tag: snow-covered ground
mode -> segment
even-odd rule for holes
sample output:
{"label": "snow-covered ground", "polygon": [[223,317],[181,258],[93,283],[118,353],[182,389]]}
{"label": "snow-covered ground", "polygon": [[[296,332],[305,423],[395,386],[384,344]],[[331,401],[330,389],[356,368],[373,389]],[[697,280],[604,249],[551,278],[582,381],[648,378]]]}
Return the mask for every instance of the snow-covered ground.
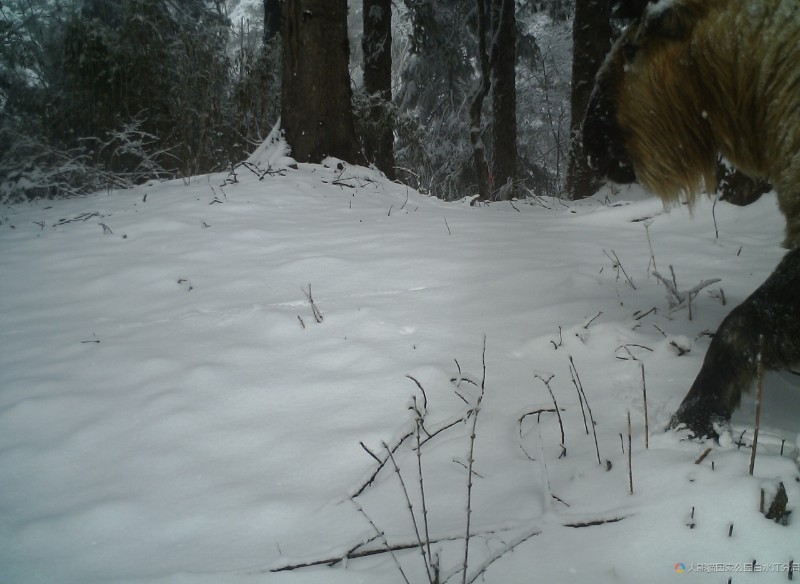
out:
{"label": "snow-covered ground", "polygon": [[[712,332],[727,312],[765,279],[781,257],[782,221],[772,195],[743,210],[720,202],[712,216],[712,201],[666,213],[658,201],[629,190],[577,203],[544,200],[476,207],[430,199],[363,168],[303,165],[263,179],[241,166],[234,185],[218,174],[63,201],[45,201],[0,208],[0,583],[82,584],[116,582],[251,583],[402,583],[399,563],[411,583],[427,581],[419,549],[315,567],[272,572],[294,563],[336,557],[376,536],[367,516],[393,545],[417,542],[406,500],[391,462],[356,499],[364,513],[350,499],[375,473],[378,459],[416,427],[409,405],[427,400],[424,427],[430,433],[464,417],[422,445],[421,460],[430,538],[444,541],[431,545],[449,582],[462,581],[471,426],[475,423],[469,576],[495,555],[479,582],[498,583],[784,582],[789,561],[800,561],[800,519],[779,526],[759,514],[759,490],[784,482],[792,508],[800,502],[797,461],[800,402],[797,378],[786,372],[767,376],[763,424],[754,477],[748,476],[753,405],[748,397],[723,445],[697,443],[663,429],[697,372]],[[664,286],[654,279],[648,230],[658,271],[673,269],[680,289],[690,289],[706,278],[722,279],[699,294],[691,309],[670,310]],[[394,453],[418,518],[422,512],[414,433]],[[598,454],[569,371],[572,359],[596,424]],[[631,413],[633,494],[629,493],[627,413]],[[642,365],[648,397],[649,449],[645,448]],[[546,379],[561,410],[566,456]],[[472,413],[483,379],[485,390],[476,419]],[[323,320],[316,323],[308,291]],[[694,463],[709,445],[714,448],[700,464]],[[262,163],[280,152],[261,152]]]}

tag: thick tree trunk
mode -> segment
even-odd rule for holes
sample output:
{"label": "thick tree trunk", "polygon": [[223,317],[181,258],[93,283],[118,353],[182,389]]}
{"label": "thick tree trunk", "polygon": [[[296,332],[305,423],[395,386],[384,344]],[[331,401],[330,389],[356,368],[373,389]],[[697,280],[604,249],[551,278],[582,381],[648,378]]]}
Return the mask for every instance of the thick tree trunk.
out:
{"label": "thick tree trunk", "polygon": [[280,32],[281,26],[281,13],[280,0],[263,0],[264,4],[264,43],[265,45],[271,41]]}
{"label": "thick tree trunk", "polygon": [[347,0],[285,0],[283,8],[283,42],[282,125],[294,158],[300,162],[319,162],[327,156],[334,156],[350,162],[360,162],[352,112],[352,93],[349,74],[349,48],[347,32]]}
{"label": "thick tree trunk", "polygon": [[492,177],[495,191],[504,198],[512,198],[514,194],[514,182],[517,177],[517,137],[515,68],[516,62],[516,20],[514,0],[493,0],[495,14],[499,19],[499,29],[496,36],[497,54],[495,65],[493,69],[493,112],[494,116]]}
{"label": "thick tree trunk", "polygon": [[369,125],[370,130],[364,138],[365,157],[392,180],[395,178],[394,133],[392,118],[388,110],[392,97],[391,87],[392,79],[392,66],[391,51],[392,45],[391,22],[391,0],[363,0],[363,22],[364,28],[362,43],[364,58],[364,79],[365,89],[370,98]]}
{"label": "thick tree trunk", "polygon": [[609,0],[576,0],[575,13],[573,25],[573,55],[571,105],[571,135],[570,154],[566,185],[566,196],[571,199],[581,199],[592,195],[599,186],[599,182],[589,167],[583,151],[581,136],[581,125],[590,98],[595,76],[610,46],[612,30],[609,20],[610,11]]}
{"label": "thick tree trunk", "polygon": [[491,188],[489,176],[489,167],[486,156],[485,147],[482,136],[482,131],[481,114],[484,100],[489,91],[488,84],[481,82],[474,92],[470,104],[470,125],[469,134],[470,140],[473,150],[473,163],[476,174],[478,194],[480,200],[490,200]]}
{"label": "thick tree trunk", "polygon": [[[493,55],[489,54],[487,47],[487,37],[491,28],[489,21],[489,0],[477,0],[478,18],[479,54],[480,76],[470,99],[470,121],[469,136],[473,151],[473,163],[476,176],[479,199],[485,201],[490,199],[492,192],[492,185],[490,179],[490,175],[482,133],[482,114],[483,104],[491,88],[491,73],[493,65]],[[491,45],[490,49],[494,50],[494,45]]]}

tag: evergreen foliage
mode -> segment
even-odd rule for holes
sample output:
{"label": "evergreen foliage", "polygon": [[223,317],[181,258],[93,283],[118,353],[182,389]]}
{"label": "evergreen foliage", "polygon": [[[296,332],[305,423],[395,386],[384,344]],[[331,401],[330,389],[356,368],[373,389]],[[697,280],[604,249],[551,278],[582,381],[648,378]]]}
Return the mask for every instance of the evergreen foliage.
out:
{"label": "evergreen foliage", "polygon": [[[266,33],[263,15],[275,14],[276,0],[251,0],[253,21],[229,21],[227,7],[237,3],[223,0],[3,0],[0,4],[0,201],[73,195],[134,184],[154,178],[183,177],[225,169],[243,159],[274,126],[280,114],[282,38],[274,21]],[[469,98],[479,76],[477,16],[473,0],[408,0],[392,3],[392,99],[376,104],[364,89],[360,34],[353,31],[353,22],[360,21],[361,0],[350,2],[353,94],[353,108],[361,146],[387,126],[393,127],[397,178],[444,199],[456,199],[475,193],[476,179],[469,136]],[[518,193],[558,194],[562,187],[568,149],[572,0],[516,0],[517,172]],[[488,162],[494,161],[492,99],[486,99],[480,128]]]}
{"label": "evergreen foliage", "polygon": [[213,0],[11,0],[2,4],[0,68],[0,199],[9,200],[38,196],[63,196],[135,183],[156,177],[188,176],[221,169],[242,158],[275,119],[277,95],[268,97],[275,84],[275,46],[231,46],[232,30],[221,1]]}

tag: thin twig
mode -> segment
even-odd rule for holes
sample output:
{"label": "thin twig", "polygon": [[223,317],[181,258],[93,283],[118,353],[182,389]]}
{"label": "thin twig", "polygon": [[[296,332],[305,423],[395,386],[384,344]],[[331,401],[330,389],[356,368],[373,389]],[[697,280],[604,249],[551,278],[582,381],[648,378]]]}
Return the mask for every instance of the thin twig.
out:
{"label": "thin twig", "polygon": [[491,565],[507,553],[512,551],[517,547],[533,537],[542,534],[540,529],[535,529],[517,538],[503,548],[494,553],[478,566],[471,576],[467,579],[465,571],[464,580],[468,584],[474,583],[478,578],[482,576]]}
{"label": "thin twig", "polygon": [[374,459],[379,463],[383,463],[385,461],[383,461],[373,452],[365,445],[363,441],[358,442],[362,448]]}
{"label": "thin twig", "polygon": [[469,454],[468,458],[467,491],[466,526],[464,551],[462,584],[467,584],[467,571],[469,556],[471,519],[472,509],[473,465],[474,467],[474,451],[477,421],[481,405],[485,392],[486,370],[486,336],[484,334],[482,355],[483,371],[480,394],[479,394],[473,411],[472,426],[470,436]]}
{"label": "thin twig", "polygon": [[694,464],[698,465],[711,453],[713,449],[709,447],[695,460]]}
{"label": "thin twig", "polygon": [[425,439],[421,441],[421,446],[425,445],[428,441],[432,439],[442,432],[447,430],[453,427],[466,421],[466,416],[462,416],[451,420],[445,423],[438,429],[434,431],[430,432],[427,429],[425,430],[427,435]]}
{"label": "thin twig", "polygon": [[588,426],[584,404],[584,400],[583,396],[581,392],[581,387],[579,386],[579,382],[573,369],[572,364],[570,364],[570,373],[573,384],[576,389],[579,398],[579,402],[581,409],[586,433],[588,436],[589,432]]}
{"label": "thin twig", "polygon": [[[586,407],[589,413],[596,450],[598,464],[602,464],[601,458],[600,456],[596,430],[596,424],[593,417],[592,411],[587,398],[581,382],[572,356],[570,354],[569,359],[571,370],[571,374],[573,374],[573,381],[575,385],[586,404]],[[586,423],[585,418],[583,423]]]}
{"label": "thin twig", "polygon": [[550,386],[550,381],[556,376],[552,374],[546,379],[538,373],[535,377],[541,380],[548,390],[554,405],[554,409],[558,419],[561,435],[561,442],[560,444],[562,451],[558,458],[562,458],[566,456],[567,450],[565,444],[565,435],[563,423],[559,407],[551,387]]}
{"label": "thin twig", "polygon": [[559,340],[557,344],[554,340],[549,341],[553,344],[555,350],[556,350],[563,345],[563,339],[562,328],[559,324],[558,328],[559,332]]}
{"label": "thin twig", "polygon": [[584,329],[588,330],[589,326],[597,319],[601,316],[602,316],[603,312],[599,311],[596,315],[589,319],[583,327]]}
{"label": "thin twig", "polygon": [[670,266],[671,276],[671,281],[664,277],[658,272],[654,270],[653,275],[666,287],[668,294],[668,301],[671,309],[678,310],[684,306],[688,307],[690,319],[692,319],[691,306],[691,302],[699,293],[703,289],[721,280],[716,278],[701,281],[699,284],[689,290],[681,291],[678,288],[674,271],[673,266]]}
{"label": "thin twig", "polygon": [[614,264],[613,267],[618,270],[617,277],[619,277],[619,271],[621,271],[630,287],[634,290],[638,290],[635,285],[625,270],[622,264],[614,250],[611,250],[611,255],[604,249],[603,252],[612,262]]}
{"label": "thin twig", "polygon": [[393,549],[389,544],[384,532],[379,529],[363,508],[355,499],[351,498],[352,503],[356,506],[356,508],[366,519],[382,542],[385,548],[391,555],[398,570],[402,576],[406,584],[410,584],[408,578],[402,568],[402,566],[396,556]]}
{"label": "thin twig", "polygon": [[324,319],[323,315],[318,308],[313,298],[311,288],[310,282],[307,289],[301,289],[305,294],[307,299],[310,304],[314,318],[317,323],[322,323]]}
{"label": "thin twig", "polygon": [[410,375],[406,375],[406,377],[414,382],[420,390],[423,397],[423,411],[427,413],[428,404],[427,395],[423,386],[417,379]]}
{"label": "thin twig", "polygon": [[634,491],[633,486],[632,461],[632,437],[631,418],[630,411],[628,411],[627,416],[628,445],[628,460],[629,482],[629,493],[632,495]]}
{"label": "thin twig", "polygon": [[719,193],[715,197],[712,207],[712,217],[715,229],[715,239],[719,240],[719,231],[717,223],[716,212],[716,207],[719,200]]}
{"label": "thin twig", "polygon": [[55,227],[75,222],[85,222],[89,219],[95,217],[102,217],[98,212],[84,212],[70,219],[63,218],[58,221],[52,226]]}
{"label": "thin twig", "polygon": [[639,361],[639,359],[631,352],[630,347],[641,349],[651,352],[653,352],[653,349],[643,345],[633,343],[629,343],[619,347],[615,350],[615,354],[619,352],[620,350],[624,350],[628,355],[628,357],[616,355],[616,358],[620,360],[630,360]]}
{"label": "thin twig", "polygon": [[634,313],[634,319],[636,320],[640,320],[646,316],[652,313],[657,312],[657,308],[656,307],[652,307],[652,308],[645,312],[638,312]]}
{"label": "thin twig", "polygon": [[[378,465],[372,474],[350,497],[354,499],[362,494],[376,479],[381,470],[383,469],[387,462],[390,462],[388,457],[379,461]],[[394,452],[409,438],[415,433],[413,431],[409,431],[398,440],[391,450]],[[375,458],[374,454],[370,452],[369,454]]]}
{"label": "thin twig", "polygon": [[427,502],[425,493],[423,476],[420,431],[423,427],[423,421],[424,413],[419,412],[416,408],[416,398],[415,400],[415,418],[416,423],[415,434],[417,448],[416,452],[419,482],[419,486],[423,517],[423,524],[427,554],[428,562],[427,560],[429,580],[433,583],[435,580],[436,569],[430,545],[430,535],[428,517]]}
{"label": "thin twig", "polygon": [[648,412],[647,395],[646,386],[645,371],[644,364],[640,363],[642,379],[643,402],[644,412],[645,434],[645,448],[649,450],[649,421]]}
{"label": "thin twig", "polygon": [[646,231],[646,235],[650,252],[650,256],[653,267],[653,271],[657,271],[656,261],[654,255],[653,249],[649,232],[649,226],[652,220],[647,220],[643,222]]}
{"label": "thin twig", "polygon": [[394,468],[403,492],[411,519],[421,556],[430,582],[432,582],[429,559],[418,527],[418,524],[411,500],[404,480],[401,473],[398,465],[389,446],[384,441],[383,445],[386,450]]}
{"label": "thin twig", "polygon": [[562,524],[566,527],[581,528],[595,526],[618,522],[624,520],[627,516],[623,516],[619,517],[615,517],[604,519],[593,520],[584,522],[579,522],[566,524]]}

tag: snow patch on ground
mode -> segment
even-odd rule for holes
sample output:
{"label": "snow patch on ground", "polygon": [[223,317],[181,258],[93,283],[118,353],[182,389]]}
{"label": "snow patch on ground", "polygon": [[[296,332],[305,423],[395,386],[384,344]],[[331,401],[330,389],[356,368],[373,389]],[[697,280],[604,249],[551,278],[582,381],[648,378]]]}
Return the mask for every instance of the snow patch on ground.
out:
{"label": "snow patch on ground", "polygon": [[[423,471],[431,538],[459,538],[464,534],[469,435],[480,383],[486,387],[476,425],[470,566],[474,568],[524,534],[539,532],[488,567],[484,582],[632,582],[786,581],[779,568],[800,559],[799,521],[780,527],[758,513],[760,488],[783,481],[792,507],[800,501],[797,464],[800,396],[797,377],[782,372],[767,376],[764,423],[754,477],[748,477],[753,398],[746,398],[727,446],[701,444],[662,431],[702,363],[710,331],[769,274],[781,257],[782,220],[771,195],[744,209],[708,202],[666,213],[658,202],[630,189],[572,204],[550,199],[478,207],[430,199],[371,170],[338,164],[290,166],[277,136],[232,175],[212,175],[62,201],[37,201],[0,210],[0,582],[28,583],[157,582],[395,582],[403,580],[389,554],[287,572],[268,571],[295,561],[337,557],[375,534],[349,499],[376,471],[375,459],[415,427],[410,407],[427,399],[427,430],[464,418],[423,447]],[[356,500],[391,542],[415,542],[413,525],[395,472],[388,464]],[[722,278],[694,300],[692,321],[685,308],[671,311],[664,286],[651,275],[654,260],[659,270],[674,269],[679,289],[688,290],[704,279]],[[411,437],[395,453],[419,512],[417,464]],[[463,561],[463,538],[437,544],[444,573],[456,571]],[[412,583],[425,579],[418,549],[396,554]],[[576,370],[596,424],[597,446],[573,380]],[[634,494],[628,492],[627,413],[631,412]],[[641,367],[646,374],[650,448],[645,449]],[[737,575],[754,561],[776,572]],[[552,397],[561,409],[564,449]],[[322,316],[317,323],[308,293]]]}

